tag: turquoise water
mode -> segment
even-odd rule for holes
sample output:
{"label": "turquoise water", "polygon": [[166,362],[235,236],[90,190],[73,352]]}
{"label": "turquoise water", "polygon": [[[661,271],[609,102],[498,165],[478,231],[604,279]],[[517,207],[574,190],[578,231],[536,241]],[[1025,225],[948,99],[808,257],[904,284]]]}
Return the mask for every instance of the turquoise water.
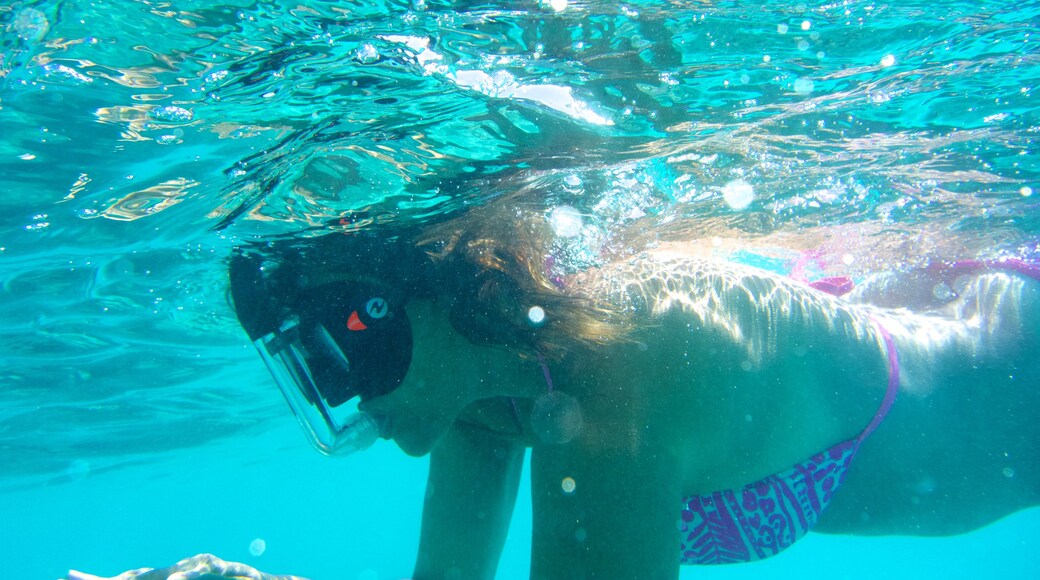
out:
{"label": "turquoise water", "polygon": [[[497,197],[503,182],[532,187],[536,195],[591,216],[601,236],[641,218],[662,224],[694,219],[707,231],[741,232],[741,240],[782,240],[813,249],[812,275],[856,275],[944,258],[1040,255],[1040,107],[1040,2],[505,2],[96,2],[68,1],[0,3],[0,458],[0,577],[17,579],[56,578],[70,567],[108,574],[208,551],[271,571],[328,579],[406,577],[414,559],[425,462],[404,457],[386,442],[358,457],[333,462],[310,451],[226,303],[225,262],[229,249],[245,240],[425,223]],[[800,575],[810,566],[839,578],[1028,576],[1040,542],[1040,513],[1031,509],[967,536],[944,539],[810,537],[776,560],[718,570],[684,569],[683,576]],[[526,571],[529,501],[523,497],[499,576],[521,579]],[[789,252],[757,250],[734,257],[778,270],[790,266]],[[566,250],[574,261],[589,260],[580,244]]]}

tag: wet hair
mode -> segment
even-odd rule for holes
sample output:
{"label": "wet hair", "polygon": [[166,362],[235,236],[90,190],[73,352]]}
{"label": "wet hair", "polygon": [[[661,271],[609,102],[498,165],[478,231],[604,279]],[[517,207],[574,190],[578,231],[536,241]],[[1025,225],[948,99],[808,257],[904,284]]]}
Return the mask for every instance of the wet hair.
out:
{"label": "wet hair", "polygon": [[276,330],[284,319],[299,309],[313,289],[345,281],[387,287],[388,297],[397,302],[423,295],[437,286],[430,281],[430,259],[411,242],[415,235],[388,237],[382,232],[338,232],[318,237],[261,242],[242,245],[234,250],[229,260],[229,298],[242,326],[253,340]]}
{"label": "wet hair", "polygon": [[[435,295],[451,299],[450,320],[453,328],[477,346],[499,346],[529,357],[561,358],[567,352],[595,347],[623,338],[629,325],[616,308],[567,288],[550,273],[553,235],[544,208],[518,204],[515,199],[499,199],[489,205],[478,207],[440,223],[398,232],[391,238],[384,232],[338,232],[318,237],[253,244],[240,247],[233,253],[229,266],[234,308],[245,330],[254,339],[276,329],[280,321],[299,305],[307,289],[345,280],[378,283],[391,287],[399,301]],[[531,316],[532,308],[540,309],[541,318]]]}
{"label": "wet hair", "polygon": [[[591,348],[619,340],[626,334],[626,319],[612,306],[568,289],[551,274],[553,233],[543,208],[523,205],[501,199],[489,205],[473,209],[446,222],[428,227],[416,240],[416,245],[428,254],[444,280],[451,281],[454,298],[451,313],[452,326],[474,344],[500,345],[525,355],[559,358],[569,351]],[[540,308],[544,318],[531,317],[532,308]]]}

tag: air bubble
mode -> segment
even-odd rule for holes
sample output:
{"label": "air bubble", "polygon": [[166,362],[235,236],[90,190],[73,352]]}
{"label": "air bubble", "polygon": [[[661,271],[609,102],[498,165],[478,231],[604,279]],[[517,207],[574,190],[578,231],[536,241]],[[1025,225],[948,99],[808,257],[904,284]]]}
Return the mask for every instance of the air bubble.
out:
{"label": "air bubble", "polygon": [[871,102],[877,104],[883,103],[889,101],[891,97],[887,93],[883,92],[876,93],[872,93],[868,96]]}
{"label": "air bubble", "polygon": [[1013,468],[1009,467],[1005,467],[1004,469],[1003,467],[1002,473],[1005,477],[1009,478],[1013,478],[1015,476],[1015,472]]}
{"label": "air bubble", "polygon": [[1032,196],[1033,192],[1032,188],[1027,186],[1023,186],[1019,191],[1020,195],[1024,197],[1028,197]]}
{"label": "air bubble", "polygon": [[11,26],[17,36],[29,42],[37,42],[42,39],[49,29],[50,24],[45,14],[38,10],[31,8],[25,8],[17,13]]}
{"label": "air bubble", "polygon": [[532,428],[544,442],[552,444],[561,444],[569,442],[580,432],[583,426],[583,417],[580,406],[576,399],[558,391],[553,391],[536,398],[530,417]]}
{"label": "air bubble", "polygon": [[66,473],[70,480],[75,481],[81,481],[90,475],[91,467],[89,461],[78,459],[71,462],[67,468]]}
{"label": "air bubble", "polygon": [[530,322],[534,325],[541,325],[545,320],[545,312],[543,308],[539,306],[532,306],[528,311],[527,315]]}
{"label": "air bubble", "polygon": [[950,301],[957,297],[956,293],[949,285],[944,282],[939,282],[933,286],[932,291],[933,296],[938,300],[944,302]]}
{"label": "air bubble", "polygon": [[736,179],[725,184],[722,191],[725,203],[731,208],[737,210],[741,210],[746,208],[751,204],[754,199],[754,194],[753,187],[746,181],[742,179]]}
{"label": "air bubble", "polygon": [[803,78],[798,78],[794,83],[794,91],[801,95],[808,95],[812,93],[814,88],[814,83],[811,79]]}
{"label": "air bubble", "polygon": [[934,493],[938,487],[938,483],[936,479],[929,475],[925,475],[913,485],[913,490],[915,494],[922,495],[926,495]]}
{"label": "air bubble", "polygon": [[894,55],[888,54],[883,57],[880,61],[880,65],[884,67],[889,67],[895,64],[895,59]]}
{"label": "air bubble", "polygon": [[371,64],[377,62],[380,56],[378,50],[371,43],[365,43],[358,47],[355,53],[355,58],[363,64]]}
{"label": "air bubble", "polygon": [[256,538],[250,542],[249,547],[249,551],[252,556],[257,557],[263,555],[266,550],[266,542],[261,538]]}
{"label": "air bubble", "polygon": [[574,479],[570,477],[564,477],[561,483],[561,488],[565,494],[569,494],[573,493],[576,488],[576,483]]}

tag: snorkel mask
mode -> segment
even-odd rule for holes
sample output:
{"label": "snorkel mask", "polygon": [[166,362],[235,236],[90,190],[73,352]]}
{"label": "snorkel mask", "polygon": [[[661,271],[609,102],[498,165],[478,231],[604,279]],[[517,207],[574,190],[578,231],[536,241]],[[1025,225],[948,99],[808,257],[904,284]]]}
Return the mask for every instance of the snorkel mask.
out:
{"label": "snorkel mask", "polygon": [[412,348],[411,326],[402,305],[402,296],[386,285],[368,280],[334,281],[311,287],[302,273],[303,254],[296,252],[264,255],[239,248],[232,256],[229,269],[232,297],[239,320],[255,345],[310,441],[318,450],[327,455],[342,455],[368,448],[384,431],[383,418],[358,411],[359,400],[384,395],[399,386],[410,364]]}

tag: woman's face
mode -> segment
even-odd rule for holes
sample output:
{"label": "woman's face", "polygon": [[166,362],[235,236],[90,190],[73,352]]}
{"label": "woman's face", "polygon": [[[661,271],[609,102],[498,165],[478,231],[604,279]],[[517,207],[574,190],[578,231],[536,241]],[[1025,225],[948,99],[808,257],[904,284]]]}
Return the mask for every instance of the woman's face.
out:
{"label": "woman's face", "polygon": [[514,354],[500,348],[476,346],[454,330],[449,321],[450,303],[438,300],[416,300],[406,307],[411,321],[414,344],[411,365],[401,385],[390,393],[364,401],[360,406],[363,411],[388,417],[388,434],[408,455],[419,456],[427,454],[464,409],[474,401],[497,396],[532,397],[544,391],[545,386],[536,367],[522,361]]}

